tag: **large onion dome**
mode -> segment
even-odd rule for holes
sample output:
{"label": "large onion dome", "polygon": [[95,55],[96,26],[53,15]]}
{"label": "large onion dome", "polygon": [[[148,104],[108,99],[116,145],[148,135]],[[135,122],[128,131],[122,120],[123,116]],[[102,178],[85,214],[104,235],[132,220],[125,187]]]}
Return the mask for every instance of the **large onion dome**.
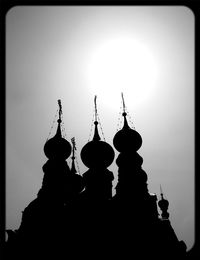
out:
{"label": "large onion dome", "polygon": [[55,160],[59,159],[63,160],[62,159],[66,160],[70,155],[72,149],[70,144],[66,139],[62,137],[61,130],[61,115],[62,111],[61,106],[61,102],[62,101],[58,100],[59,108],[60,106],[59,115],[59,119],[57,120],[58,124],[57,131],[54,137],[50,139],[45,143],[44,148],[44,152],[47,158],[50,159],[55,159]]}
{"label": "large onion dome", "polygon": [[126,117],[127,114],[125,112],[122,114],[124,117],[124,124],[123,128],[116,133],[113,139],[113,144],[116,149],[120,152],[122,152],[126,151],[130,149],[133,151],[138,151],[142,144],[142,138],[140,134],[135,130],[130,128],[127,122]]}
{"label": "large onion dome", "polygon": [[[89,142],[82,148],[81,153],[81,158],[84,164],[89,168],[106,168],[111,165],[114,159],[115,154],[113,149],[107,142],[103,141],[100,140],[100,136],[99,135],[97,127],[98,123],[96,119],[94,123],[95,127],[93,140]],[[96,118],[97,120],[96,100],[96,95],[95,97],[95,102]]]}
{"label": "large onion dome", "polygon": [[81,158],[84,164],[89,168],[106,168],[111,165],[114,159],[114,155],[115,156],[113,148],[106,142],[102,141],[97,137],[99,136],[97,126],[98,122],[96,120],[95,122],[95,131],[93,140],[89,142],[82,148],[81,153]]}
{"label": "large onion dome", "polygon": [[122,92],[123,110],[124,124],[123,128],[116,133],[113,139],[113,143],[115,148],[120,152],[123,152],[131,150],[134,151],[138,151],[142,144],[142,138],[140,134],[135,130],[129,127],[126,117],[127,113],[125,111],[125,104],[123,94]]}

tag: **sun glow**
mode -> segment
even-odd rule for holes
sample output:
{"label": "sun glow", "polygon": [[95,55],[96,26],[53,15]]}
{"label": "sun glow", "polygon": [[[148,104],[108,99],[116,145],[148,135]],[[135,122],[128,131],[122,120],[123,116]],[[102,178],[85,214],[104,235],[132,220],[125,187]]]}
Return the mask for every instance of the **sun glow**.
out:
{"label": "sun glow", "polygon": [[135,107],[148,100],[154,93],[158,72],[158,67],[154,57],[149,49],[143,44],[129,37],[124,37],[122,38],[115,38],[105,41],[97,46],[91,53],[86,70],[87,83],[93,95],[99,95],[107,106],[111,108],[115,108],[119,105],[120,93],[124,91],[127,103],[129,106]]}

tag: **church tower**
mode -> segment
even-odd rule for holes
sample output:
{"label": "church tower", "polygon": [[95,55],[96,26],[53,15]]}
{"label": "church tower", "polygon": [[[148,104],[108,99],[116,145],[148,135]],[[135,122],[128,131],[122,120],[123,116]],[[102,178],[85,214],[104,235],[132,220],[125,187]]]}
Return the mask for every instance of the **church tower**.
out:
{"label": "church tower", "polygon": [[[58,123],[55,135],[46,142],[44,146],[44,153],[48,159],[43,168],[44,175],[42,185],[37,195],[37,198],[32,201],[25,209],[22,216],[21,224],[17,233],[19,244],[28,248],[34,244],[45,253],[45,250],[50,250],[51,246],[54,248],[59,247],[70,241],[69,234],[69,230],[72,225],[70,222],[71,218],[70,211],[72,202],[84,188],[82,177],[75,172],[74,162],[75,156],[75,147],[74,138],[72,143],[73,149],[70,143],[63,137],[61,129],[62,117],[62,108],[61,101],[58,99],[59,111],[59,116],[57,122]],[[73,150],[72,163],[72,168],[70,169],[66,160],[70,155]],[[64,230],[67,231],[65,236],[63,238]],[[71,235],[73,231],[73,226],[71,230]],[[44,239],[46,244],[44,245]],[[59,228],[60,225],[62,229]]]}
{"label": "church tower", "polygon": [[66,160],[70,155],[72,150],[71,144],[62,136],[61,126],[62,120],[61,118],[62,114],[62,109],[61,100],[58,100],[59,110],[59,117],[57,121],[58,124],[56,134],[45,143],[44,148],[44,152],[48,160],[43,167],[44,174],[42,186],[40,193],[50,197],[54,200],[54,199],[60,202],[62,201],[63,203],[67,202],[70,198],[72,192],[71,183],[71,176],[69,167]]}
{"label": "church tower", "polygon": [[153,194],[149,194],[147,186],[148,186],[147,181],[148,178],[146,172],[142,169],[143,159],[139,154],[138,151],[142,145],[142,137],[136,130],[131,128],[128,123],[126,116],[127,116],[125,103],[124,98],[122,93],[123,111],[122,115],[124,118],[124,124],[121,130],[116,133],[113,139],[114,146],[119,153],[119,155],[116,160],[116,163],[118,167],[118,183],[116,187],[116,194],[115,199],[121,201],[128,203],[130,201],[134,202],[135,207],[139,208],[140,214],[140,219],[141,216],[149,218],[157,218],[158,214],[156,202],[158,198]]}
{"label": "church tower", "polygon": [[116,194],[113,199],[113,218],[115,222],[113,230],[114,243],[118,249],[118,255],[122,254],[125,259],[130,257],[131,253],[134,257],[135,254],[141,257],[147,257],[157,259],[164,253],[164,257],[183,256],[185,252],[184,244],[183,241],[179,242],[173,229],[168,219],[169,215],[167,211],[169,203],[163,198],[163,194],[160,196],[162,197],[158,204],[162,211],[162,218],[159,217],[157,206],[157,195],[149,193],[147,186],[148,186],[147,182],[148,178],[146,172],[142,169],[143,159],[138,153],[138,151],[142,144],[142,138],[140,134],[129,126],[126,116],[127,116],[123,93],[122,95],[124,124],[121,130],[116,133],[113,139],[114,146],[119,153],[119,155],[116,160],[116,163],[118,167],[118,183],[116,187]]}
{"label": "church tower", "polygon": [[80,194],[77,208],[78,212],[75,214],[81,217],[81,223],[75,227],[77,228],[80,234],[86,234],[86,236],[79,245],[79,249],[83,251],[87,248],[87,259],[93,259],[97,257],[101,259],[112,257],[112,253],[113,249],[112,244],[112,214],[111,212],[112,208],[111,204],[112,194],[112,183],[114,176],[112,172],[107,169],[113,161],[115,156],[113,148],[106,141],[102,141],[98,129],[99,122],[97,112],[96,95],[94,100],[95,108],[95,114],[93,138],[81,149],[81,158],[84,164],[89,168],[83,175],[85,190]]}
{"label": "church tower", "polygon": [[106,168],[109,167],[113,161],[115,156],[113,148],[106,142],[101,140],[98,130],[98,125],[99,123],[97,119],[97,112],[96,95],[94,99],[95,108],[95,112],[94,131],[93,139],[84,146],[81,151],[81,158],[83,163],[90,169],[84,173],[83,178],[86,186],[85,191],[86,196],[90,199],[96,199],[100,200],[109,199],[112,197],[112,182],[114,178],[113,173]]}

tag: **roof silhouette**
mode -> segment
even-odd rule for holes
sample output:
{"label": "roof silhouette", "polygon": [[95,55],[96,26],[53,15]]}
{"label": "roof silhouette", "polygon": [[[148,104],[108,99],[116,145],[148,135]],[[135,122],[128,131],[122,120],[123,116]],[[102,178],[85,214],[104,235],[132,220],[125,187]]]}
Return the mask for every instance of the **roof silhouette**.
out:
{"label": "roof silhouette", "polygon": [[[120,152],[115,161],[118,167],[118,182],[116,188],[116,194],[112,196],[112,182],[115,176],[107,168],[114,160],[114,150],[110,144],[99,139],[97,116],[94,123],[95,127],[93,140],[89,142],[82,148],[81,157],[84,164],[89,168],[83,175],[77,174],[74,161],[75,157],[75,144],[73,139],[71,148],[70,143],[62,137],[60,128],[62,108],[59,100],[59,115],[57,132],[54,137],[48,140],[44,147],[44,151],[48,159],[43,167],[44,175],[42,185],[35,199],[25,208],[19,229],[15,231],[8,231],[8,240],[5,245],[5,252],[8,257],[17,257],[24,258],[33,257],[46,258],[55,254],[73,259],[78,259],[82,258],[93,259],[97,257],[108,258],[124,257],[122,259],[133,258],[138,254],[142,257],[154,257],[154,259],[165,257],[186,257],[186,246],[183,241],[179,241],[170,223],[168,210],[169,202],[162,197],[158,203],[156,194],[150,194],[148,190],[148,175],[142,167],[143,159],[138,152],[142,144],[142,138],[138,132],[129,127],[126,117],[124,98],[124,110],[122,115],[124,119],[124,127],[117,132],[113,138],[114,147]],[[72,166],[70,170],[66,160],[72,152]],[[163,213],[159,214],[158,205]],[[95,114],[97,112],[95,96]]]}

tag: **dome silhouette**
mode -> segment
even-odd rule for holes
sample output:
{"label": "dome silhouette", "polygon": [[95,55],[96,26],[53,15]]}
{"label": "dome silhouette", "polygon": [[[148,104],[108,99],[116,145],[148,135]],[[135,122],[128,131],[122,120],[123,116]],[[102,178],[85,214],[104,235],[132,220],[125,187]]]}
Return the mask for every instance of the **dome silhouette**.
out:
{"label": "dome silhouette", "polygon": [[89,168],[106,168],[112,164],[115,155],[114,150],[107,142],[103,141],[100,140],[100,137],[98,131],[97,111],[96,99],[97,97],[96,95],[94,99],[95,109],[95,119],[94,124],[95,126],[93,139],[84,146],[81,151],[81,158],[84,164]]}
{"label": "dome silhouette", "polygon": [[[142,144],[142,138],[140,134],[135,130],[129,127],[126,117],[127,113],[125,111],[125,107],[124,98],[123,100],[123,106],[124,111],[122,115],[123,115],[124,119],[124,123],[123,128],[116,133],[113,139],[113,144],[116,149],[120,152],[133,151],[138,151]],[[122,97],[123,99],[123,94]]]}
{"label": "dome silhouette", "polygon": [[168,208],[169,204],[168,200],[164,199],[162,194],[160,195],[162,196],[161,200],[159,200],[158,204],[161,210],[166,210]]}
{"label": "dome silhouette", "polygon": [[52,159],[56,159],[58,158],[62,160],[62,159],[66,159],[70,156],[72,148],[71,147],[70,143],[65,139],[61,137],[54,136],[54,137],[50,139],[45,143],[44,148],[44,152],[47,158]]}
{"label": "dome silhouette", "polygon": [[100,141],[91,141],[89,142],[82,148],[81,153],[81,158],[84,164],[89,168],[97,168],[99,167],[106,168],[111,165],[114,159],[114,155],[115,156],[113,148],[107,143],[99,140]]}
{"label": "dome silhouette", "polygon": [[146,181],[147,183],[148,177],[145,171],[141,168],[138,170],[138,176],[141,182],[145,183]]}
{"label": "dome silhouette", "polygon": [[50,159],[61,160],[66,159],[70,156],[72,149],[71,145],[67,140],[62,137],[61,130],[61,121],[62,123],[61,117],[62,111],[61,100],[58,100],[59,110],[59,119],[56,121],[58,122],[57,131],[54,137],[50,139],[45,143],[44,148],[44,152],[47,158]]}
{"label": "dome silhouette", "polygon": [[43,165],[42,169],[45,174],[48,174],[50,171],[55,173],[58,172],[61,174],[64,173],[65,175],[66,171],[66,167],[67,168],[69,172],[69,167],[66,161],[64,160],[49,160]]}
{"label": "dome silhouette", "polygon": [[73,193],[81,192],[84,188],[84,186],[83,177],[80,175],[76,174],[72,174],[70,177],[71,181],[71,185],[73,189]]}
{"label": "dome silhouette", "polygon": [[141,167],[143,163],[143,159],[137,152],[135,153],[128,152],[128,148],[127,151],[123,153],[120,153],[117,158],[116,161],[117,166],[123,166],[127,164],[129,164],[130,160],[134,165],[136,167]]}
{"label": "dome silhouette", "polygon": [[121,152],[125,152],[125,151],[130,149],[134,151],[138,151],[142,144],[142,138],[140,134],[136,131],[135,130],[130,128],[126,129],[122,128],[122,129],[118,131],[115,135],[113,139],[113,144],[117,151]]}

